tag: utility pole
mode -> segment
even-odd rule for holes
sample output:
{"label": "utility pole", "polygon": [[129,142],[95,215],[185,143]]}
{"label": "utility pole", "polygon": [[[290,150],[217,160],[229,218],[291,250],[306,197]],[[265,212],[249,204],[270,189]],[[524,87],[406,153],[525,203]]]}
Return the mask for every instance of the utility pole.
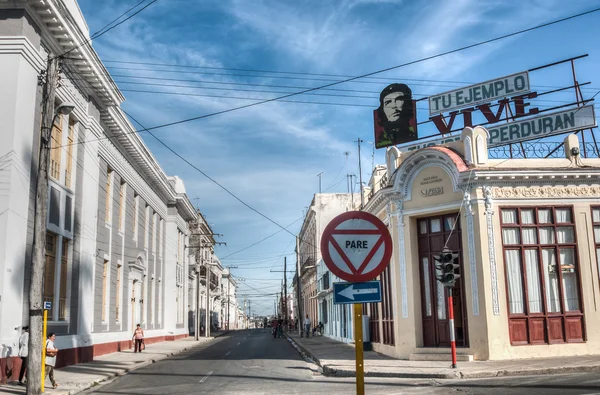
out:
{"label": "utility pole", "polygon": [[210,256],[209,258],[209,262],[206,263],[206,303],[205,326],[205,336],[206,338],[210,337],[210,314],[211,316],[210,309],[210,276],[211,272],[210,267]]}
{"label": "utility pole", "polygon": [[246,311],[247,305],[247,298],[245,295],[244,300],[244,314],[243,314],[245,318],[244,319],[245,328],[243,329],[248,329],[247,320],[247,309]]}
{"label": "utility pole", "polygon": [[196,306],[195,313],[196,311],[195,324],[195,340],[198,341],[200,337],[200,312],[201,296],[200,287],[201,283],[200,278],[201,273],[200,268],[197,264],[196,273]]}
{"label": "utility pole", "polygon": [[37,395],[41,393],[41,379],[42,349],[45,345],[46,339],[41,339],[43,321],[42,323],[43,305],[42,294],[44,283],[46,233],[47,226],[48,182],[48,170],[50,154],[50,143],[55,111],[54,107],[58,77],[58,65],[59,59],[49,54],[43,89],[41,138],[38,164],[34,224],[34,234],[33,239],[31,273],[29,295],[29,320],[30,334],[28,343],[29,355],[27,359],[27,394]]}
{"label": "utility pole", "polygon": [[301,306],[302,306],[301,295],[301,282],[300,278],[301,270],[300,264],[299,245],[299,239],[296,235],[296,246],[295,250],[296,256],[296,270],[297,292],[297,298],[298,324],[299,335],[302,337],[303,316]]}
{"label": "utility pole", "polygon": [[231,273],[231,269],[229,269],[228,277],[227,290],[227,330],[229,330],[230,321],[230,317],[229,315],[230,313],[229,309],[230,299],[230,291]]}
{"label": "utility pole", "polygon": [[320,172],[319,174],[316,175],[319,177],[319,193],[321,193],[321,177],[324,172]]}
{"label": "utility pole", "polygon": [[362,210],[364,206],[363,186],[362,179],[361,157],[361,145],[360,147],[361,142],[363,142],[359,137],[357,141],[358,147],[358,153],[359,173],[359,181],[360,187],[359,185],[360,201],[361,201],[360,206],[360,210]]}
{"label": "utility pole", "polygon": [[288,313],[287,292],[287,260],[285,256],[284,258],[284,286],[283,295],[284,309],[284,325],[288,325]]}

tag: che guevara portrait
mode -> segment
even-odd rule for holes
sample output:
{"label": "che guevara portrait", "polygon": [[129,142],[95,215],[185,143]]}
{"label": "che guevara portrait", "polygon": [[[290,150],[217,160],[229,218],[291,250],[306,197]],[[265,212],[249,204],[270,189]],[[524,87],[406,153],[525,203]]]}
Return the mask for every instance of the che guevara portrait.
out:
{"label": "che guevara portrait", "polygon": [[407,85],[399,83],[394,83],[386,87],[380,94],[380,106],[374,112],[374,122],[375,140],[376,148],[382,148],[412,141],[418,139],[416,123],[414,103],[412,97],[412,91]]}

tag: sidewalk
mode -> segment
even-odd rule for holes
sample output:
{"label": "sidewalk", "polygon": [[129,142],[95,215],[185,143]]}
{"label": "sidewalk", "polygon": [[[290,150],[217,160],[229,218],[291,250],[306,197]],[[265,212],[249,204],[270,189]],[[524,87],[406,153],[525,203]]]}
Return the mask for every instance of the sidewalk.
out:
{"label": "sidewalk", "polygon": [[[365,351],[364,356],[364,366],[365,376],[379,377],[450,379],[463,378],[479,378],[509,376],[539,375],[587,372],[600,372],[600,355],[512,360],[500,361],[489,361],[457,362],[458,369],[450,369],[450,352],[448,352],[448,362],[438,361],[413,361],[396,359],[371,351]],[[286,333],[288,339],[299,351],[315,361],[322,368],[325,375],[329,376],[354,377],[356,372],[355,365],[355,346],[333,340],[324,336],[300,338],[298,333]]]}
{"label": "sidewalk", "polygon": [[[56,389],[52,389],[49,379],[46,380],[45,393],[53,395],[72,395],[98,385],[100,383],[161,360],[204,343],[229,332],[229,331],[216,332],[211,338],[202,338],[196,342],[192,336],[176,341],[165,341],[148,345],[142,353],[135,353],[131,350],[117,352],[96,357],[92,362],[74,365],[55,370],[55,380],[60,386]],[[26,387],[10,383],[5,385],[0,385],[0,394],[26,394]]]}

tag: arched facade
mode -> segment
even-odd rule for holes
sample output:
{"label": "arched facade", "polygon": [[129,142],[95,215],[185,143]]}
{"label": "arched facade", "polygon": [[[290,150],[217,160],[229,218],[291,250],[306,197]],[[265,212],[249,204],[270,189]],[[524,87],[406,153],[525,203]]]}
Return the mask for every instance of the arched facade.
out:
{"label": "arched facade", "polygon": [[[456,333],[459,359],[491,360],[593,354],[600,344],[599,315],[594,307],[600,303],[600,278],[598,273],[600,248],[600,187],[596,179],[600,171],[600,160],[586,158],[584,165],[576,165],[572,158],[495,160],[488,157],[487,147],[488,133],[483,127],[465,128],[461,141],[411,152],[388,151],[390,182],[374,190],[364,208],[387,223],[394,242],[394,252],[390,267],[391,301],[370,306],[366,312],[371,318],[371,331],[385,332],[385,310],[390,308],[394,325],[392,343],[376,339],[373,345],[375,350],[398,358],[447,360],[450,351],[447,306],[448,290],[438,286],[433,258],[445,246],[459,254],[461,276],[453,290]],[[567,145],[579,144],[572,134],[565,140]]]}

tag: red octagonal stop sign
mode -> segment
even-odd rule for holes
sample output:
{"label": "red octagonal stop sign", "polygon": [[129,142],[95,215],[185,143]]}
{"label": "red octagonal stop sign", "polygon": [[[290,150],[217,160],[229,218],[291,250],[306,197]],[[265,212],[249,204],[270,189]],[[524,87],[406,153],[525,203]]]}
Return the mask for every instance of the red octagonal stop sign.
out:
{"label": "red octagonal stop sign", "polygon": [[341,279],[351,282],[361,282],[375,279],[385,268],[389,264],[392,252],[392,240],[388,230],[384,223],[375,216],[369,213],[358,211],[350,211],[337,216],[328,224],[323,233],[321,241],[321,250],[323,259],[329,270]]}

